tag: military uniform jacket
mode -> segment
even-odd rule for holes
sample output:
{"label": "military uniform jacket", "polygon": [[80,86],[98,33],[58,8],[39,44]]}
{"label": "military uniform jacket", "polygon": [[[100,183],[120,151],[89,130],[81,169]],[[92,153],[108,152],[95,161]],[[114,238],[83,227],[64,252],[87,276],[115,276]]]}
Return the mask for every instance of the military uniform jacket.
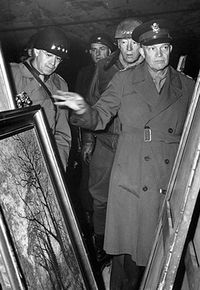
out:
{"label": "military uniform jacket", "polygon": [[[101,95],[105,90],[108,84],[118,70],[123,69],[123,67],[118,59],[112,66],[105,70],[105,65],[110,61],[111,55],[104,59],[100,60],[97,64],[93,79],[91,83],[90,88],[86,97],[86,101],[91,105],[93,105],[100,99]],[[107,125],[105,129],[103,130],[96,131],[94,135],[92,132],[86,132],[83,136],[83,142],[85,143],[89,142],[94,141],[93,136],[95,136],[101,142],[102,146],[106,146],[109,150],[114,151],[116,150],[116,146],[120,129],[120,123],[117,114]]]}
{"label": "military uniform jacket", "polygon": [[90,86],[95,70],[96,67],[95,64],[91,64],[87,66],[81,68],[78,74],[75,87],[75,91],[85,98],[86,98],[87,94],[88,94],[88,90]]}
{"label": "military uniform jacket", "polygon": [[[158,222],[159,212],[164,196],[159,189],[165,190],[167,186],[179,143],[184,124],[194,87],[194,81],[170,67],[169,68],[165,83],[159,95],[151,77],[145,63],[134,68],[124,71],[116,73],[100,100],[95,104],[94,108],[89,110],[76,121],[87,127],[91,127],[97,130],[104,128],[112,117],[118,114],[122,127],[111,175],[108,199],[105,238],[104,247],[107,253],[116,255],[119,254],[131,254],[133,259],[138,265],[146,266],[155,235],[156,226]],[[150,127],[152,136],[150,142],[144,142],[144,129],[146,126]]]}
{"label": "military uniform jacket", "polygon": [[[56,108],[48,94],[46,92],[37,81],[23,63],[11,63],[11,69],[16,91],[17,95],[23,91],[26,92],[32,101],[32,104],[35,105],[39,104],[43,109],[47,118],[49,125],[54,136],[61,159],[65,169],[66,169],[69,153],[71,142],[71,135],[69,126],[68,121],[68,112],[66,109]],[[58,89],[65,91],[68,91],[68,87],[66,82],[57,74],[53,73],[48,79],[45,84],[51,93],[55,94]]]}

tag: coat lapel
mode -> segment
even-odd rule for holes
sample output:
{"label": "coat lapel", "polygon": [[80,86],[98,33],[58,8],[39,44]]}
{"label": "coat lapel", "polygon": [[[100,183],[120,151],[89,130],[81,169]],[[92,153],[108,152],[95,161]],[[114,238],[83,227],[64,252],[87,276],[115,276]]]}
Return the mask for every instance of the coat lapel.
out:
{"label": "coat lapel", "polygon": [[139,95],[141,99],[151,107],[155,106],[155,99],[159,96],[152,79],[151,79],[150,75],[147,71],[147,68],[144,62],[142,65],[137,67],[135,75],[133,82],[134,91],[135,91],[137,95]]}
{"label": "coat lapel", "polygon": [[161,112],[170,106],[178,100],[182,95],[182,85],[179,77],[177,72],[173,69],[170,67],[169,66],[169,71],[164,85],[160,95],[159,102],[158,101],[156,108],[155,106],[155,111]]}
{"label": "coat lapel", "polygon": [[177,72],[170,66],[166,81],[164,85],[160,94],[158,93],[151,77],[148,71],[147,67],[144,63],[138,67],[137,71],[133,80],[134,90],[142,99],[147,105],[149,109],[149,113],[145,117],[146,123],[154,118],[178,100],[182,95],[182,85],[179,77]]}

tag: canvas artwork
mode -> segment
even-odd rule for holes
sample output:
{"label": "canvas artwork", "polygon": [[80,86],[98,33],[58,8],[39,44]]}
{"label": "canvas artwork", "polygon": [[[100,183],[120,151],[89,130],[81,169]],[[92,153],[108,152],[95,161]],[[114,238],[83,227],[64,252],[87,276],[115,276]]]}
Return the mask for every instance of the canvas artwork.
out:
{"label": "canvas artwork", "polygon": [[43,159],[33,129],[10,137],[0,141],[1,150],[0,153],[0,200],[3,207],[11,234],[14,238],[14,242],[26,279],[29,289],[83,289],[83,283],[74,255],[71,243],[63,224],[62,217],[54,197],[53,188],[42,159]]}
{"label": "canvas artwork", "polygon": [[34,107],[24,110],[15,110],[2,118],[0,113],[0,225],[0,234],[1,238],[0,247],[1,261],[0,266],[1,270],[0,281],[2,289],[19,289],[42,290],[67,289],[71,290],[86,289],[98,289],[93,275],[78,225],[67,196],[67,192],[55,157],[53,148],[49,142],[48,136],[41,110]]}

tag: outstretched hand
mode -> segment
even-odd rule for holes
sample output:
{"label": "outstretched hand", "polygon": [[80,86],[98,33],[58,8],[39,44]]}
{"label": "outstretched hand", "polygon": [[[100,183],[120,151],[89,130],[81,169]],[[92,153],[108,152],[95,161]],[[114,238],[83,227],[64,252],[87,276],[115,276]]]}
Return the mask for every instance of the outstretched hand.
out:
{"label": "outstretched hand", "polygon": [[83,98],[79,94],[71,92],[66,92],[59,90],[58,89],[57,93],[52,96],[55,100],[55,103],[53,104],[63,107],[68,107],[75,111],[76,111],[77,114],[82,114],[86,109],[86,104]]}

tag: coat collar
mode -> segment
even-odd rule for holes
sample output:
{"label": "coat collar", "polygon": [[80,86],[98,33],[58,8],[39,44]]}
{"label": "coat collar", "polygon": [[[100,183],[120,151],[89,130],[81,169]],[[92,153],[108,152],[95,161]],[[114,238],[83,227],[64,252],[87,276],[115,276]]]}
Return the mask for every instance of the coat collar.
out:
{"label": "coat collar", "polygon": [[149,114],[146,115],[147,119],[144,121],[148,122],[155,117],[165,110],[179,99],[182,95],[182,84],[178,72],[170,66],[169,67],[166,80],[164,85],[160,94],[158,93],[148,70],[147,66],[145,62],[135,68],[133,76],[133,83],[134,91],[141,96],[144,102],[148,104],[149,110]]}
{"label": "coat collar", "polygon": [[[141,64],[136,67],[134,71],[135,71],[133,81],[134,84],[138,83],[143,82],[147,79],[147,77],[149,74],[147,66],[145,62],[142,62]],[[181,90],[182,89],[182,85],[179,77],[179,73],[174,69],[170,66],[169,65],[168,77],[170,78],[170,82],[172,86],[174,86],[179,89]]]}

